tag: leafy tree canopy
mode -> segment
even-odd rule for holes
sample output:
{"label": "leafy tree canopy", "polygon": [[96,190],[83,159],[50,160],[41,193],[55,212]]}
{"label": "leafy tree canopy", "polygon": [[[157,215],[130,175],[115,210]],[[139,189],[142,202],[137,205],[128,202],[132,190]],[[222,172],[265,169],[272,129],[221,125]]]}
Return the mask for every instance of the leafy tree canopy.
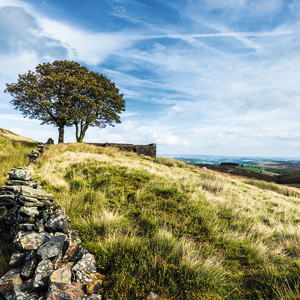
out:
{"label": "leafy tree canopy", "polygon": [[9,93],[14,97],[11,103],[27,117],[41,120],[43,124],[51,124],[59,128],[59,142],[64,142],[64,130],[65,126],[76,126],[76,141],[81,143],[89,126],[95,126],[104,127],[108,125],[112,126],[116,123],[120,123],[120,113],[125,110],[125,102],[116,85],[103,75],[90,71],[76,62],[66,61],[55,61],[52,63],[45,63],[37,65],[34,72],[30,71],[24,74],[19,76],[17,83],[6,84],[5,92]]}

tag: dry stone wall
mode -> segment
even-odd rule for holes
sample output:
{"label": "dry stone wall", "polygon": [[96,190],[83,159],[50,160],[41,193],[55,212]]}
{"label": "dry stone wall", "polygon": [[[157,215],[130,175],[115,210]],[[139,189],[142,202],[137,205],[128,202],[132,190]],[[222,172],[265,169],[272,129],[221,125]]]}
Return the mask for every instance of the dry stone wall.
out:
{"label": "dry stone wall", "polygon": [[[9,178],[4,186],[0,187],[0,230],[1,240],[5,239],[12,242],[14,246],[14,252],[11,257],[10,262],[11,269],[0,279],[0,295],[7,300],[39,300],[43,299],[52,300],[65,300],[104,299],[101,295],[103,276],[97,272],[95,258],[84,248],[80,246],[80,238],[77,232],[71,229],[70,222],[63,209],[55,203],[53,195],[44,191],[24,168],[8,171]],[[32,163],[45,150],[40,144],[39,151],[33,152],[30,157]]]}
{"label": "dry stone wall", "polygon": [[91,144],[100,147],[112,147],[117,148],[124,151],[128,151],[136,153],[139,155],[144,155],[149,156],[155,158],[156,156],[156,144],[154,143],[147,145],[137,145],[131,144],[111,143],[88,143],[86,144]]}

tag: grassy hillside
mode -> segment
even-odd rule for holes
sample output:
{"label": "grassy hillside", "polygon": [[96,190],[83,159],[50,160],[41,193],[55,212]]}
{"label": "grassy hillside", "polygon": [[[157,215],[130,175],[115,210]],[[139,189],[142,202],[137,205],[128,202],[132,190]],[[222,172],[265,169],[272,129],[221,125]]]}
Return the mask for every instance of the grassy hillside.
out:
{"label": "grassy hillside", "polygon": [[[12,167],[21,167],[28,163],[28,155],[32,149],[36,148],[37,143],[31,139],[15,134],[13,132],[0,128],[0,185],[4,184],[7,177],[4,172],[8,172]],[[8,267],[7,260],[11,253],[12,249],[10,244],[7,244],[2,241],[0,243],[0,275],[6,271]]]}
{"label": "grassy hillside", "polygon": [[28,155],[31,151],[31,150],[36,148],[37,144],[34,140],[16,134],[10,131],[0,128],[0,185],[3,185],[6,179],[5,172],[9,171],[12,167],[22,167],[28,163]]}
{"label": "grassy hillside", "polygon": [[279,186],[275,184],[243,179],[196,168],[174,160],[157,158],[139,157],[131,153],[121,153],[114,149],[102,148],[81,144],[57,145],[46,151],[38,164],[31,167],[31,172],[49,191],[55,194],[58,202],[65,208],[74,228],[80,231],[84,246],[96,255],[98,269],[105,277],[105,293],[108,298],[119,299],[143,299],[151,291],[159,294],[161,299],[299,299],[300,257],[300,194],[298,189]]}

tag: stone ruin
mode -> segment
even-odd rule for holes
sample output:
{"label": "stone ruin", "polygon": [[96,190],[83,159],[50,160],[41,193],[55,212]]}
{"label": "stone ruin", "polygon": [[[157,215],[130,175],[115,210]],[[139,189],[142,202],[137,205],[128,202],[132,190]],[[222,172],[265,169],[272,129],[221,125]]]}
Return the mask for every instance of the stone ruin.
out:
{"label": "stone ruin", "polygon": [[[0,189],[0,239],[13,243],[14,250],[9,263],[11,268],[0,280],[0,299],[11,300],[90,300],[104,299],[102,295],[103,291],[102,281],[104,276],[97,272],[95,257],[80,245],[81,241],[78,232],[71,229],[70,221],[64,210],[55,203],[53,195],[47,192],[32,178],[30,173],[23,168],[16,168],[6,174],[10,177]],[[37,151],[33,151],[29,156],[31,162],[35,162],[47,147],[39,143]],[[156,294],[150,293],[146,299],[151,300],[159,299]]]}
{"label": "stone ruin", "polygon": [[139,155],[144,155],[149,156],[155,158],[156,156],[156,144],[154,143],[146,145],[123,144],[121,144],[123,143],[85,143],[100,147],[112,147],[117,148],[124,151],[128,151],[136,153]]}

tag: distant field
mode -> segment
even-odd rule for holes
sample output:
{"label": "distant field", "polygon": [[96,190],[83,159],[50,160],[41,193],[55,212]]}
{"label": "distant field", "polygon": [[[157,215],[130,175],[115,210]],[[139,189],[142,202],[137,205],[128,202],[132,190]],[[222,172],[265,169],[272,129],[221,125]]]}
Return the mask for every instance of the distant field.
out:
{"label": "distant field", "polygon": [[241,169],[246,170],[255,171],[253,172],[258,172],[262,171],[262,169],[255,167],[241,167]]}

